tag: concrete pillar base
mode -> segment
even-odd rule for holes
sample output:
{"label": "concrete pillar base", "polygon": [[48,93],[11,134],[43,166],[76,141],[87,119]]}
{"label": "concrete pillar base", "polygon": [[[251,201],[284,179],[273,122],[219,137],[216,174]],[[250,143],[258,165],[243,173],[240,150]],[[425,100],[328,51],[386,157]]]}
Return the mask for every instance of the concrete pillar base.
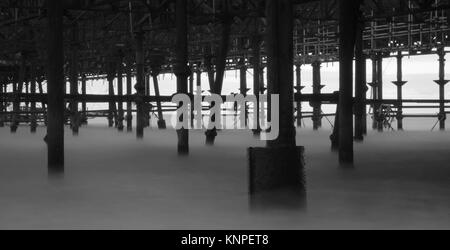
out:
{"label": "concrete pillar base", "polygon": [[305,193],[304,158],[304,147],[278,147],[274,148],[248,148],[249,166],[249,186],[250,202],[252,207],[269,206],[300,206],[305,204]]}
{"label": "concrete pillar base", "polygon": [[165,129],[167,128],[166,123],[166,121],[164,120],[158,120],[157,124],[159,129]]}

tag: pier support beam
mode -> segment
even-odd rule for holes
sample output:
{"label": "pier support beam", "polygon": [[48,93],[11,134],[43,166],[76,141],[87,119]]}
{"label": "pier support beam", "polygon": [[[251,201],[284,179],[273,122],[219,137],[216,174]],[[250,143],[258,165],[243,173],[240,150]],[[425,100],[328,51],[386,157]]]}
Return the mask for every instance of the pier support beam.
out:
{"label": "pier support beam", "polygon": [[253,116],[257,116],[256,117],[257,124],[254,127],[253,133],[255,136],[259,136],[261,131],[260,122],[260,104],[261,82],[261,76],[260,78],[261,72],[261,39],[257,36],[255,35],[252,39],[251,44],[252,42],[252,53],[253,75],[253,93],[256,97],[257,101],[256,107],[253,108]]}
{"label": "pier support beam", "polygon": [[135,87],[136,91],[136,100],[137,118],[136,135],[138,139],[142,139],[144,136],[145,117],[144,112],[144,103],[143,98],[145,94],[145,88],[144,55],[144,50],[143,46],[144,32],[137,32],[135,36],[136,48],[136,83]]}
{"label": "pier support beam", "polygon": [[[190,74],[188,65],[188,41],[187,22],[188,24],[187,15],[187,2],[183,0],[176,0],[175,10],[176,36],[176,59],[175,72],[177,79],[177,93],[182,94],[188,94],[188,79],[187,79]],[[189,152],[189,133],[188,128],[182,128],[177,130],[178,140],[178,154],[183,155],[187,155]],[[188,119],[188,117],[180,117],[181,123],[183,119]]]}
{"label": "pier support beam", "polygon": [[[122,52],[119,52],[117,67],[117,93],[119,97],[123,97],[123,57]],[[122,132],[124,129],[124,113],[123,102],[121,101],[119,102],[118,103],[118,112],[117,125],[118,131]]]}
{"label": "pier support beam", "polygon": [[[372,66],[372,82],[367,84],[371,87],[372,95],[372,100],[377,100],[378,98],[378,71],[377,67],[378,67],[377,61],[377,57],[374,55],[371,56]],[[374,104],[371,104],[371,108],[373,112],[372,125],[372,129],[377,129],[378,125],[377,126],[378,116],[377,109],[378,111],[378,106]]]}
{"label": "pier support beam", "polygon": [[[268,25],[266,43],[268,62],[268,94],[279,94],[279,104],[277,112],[279,113],[279,135],[277,139],[268,141],[266,148],[249,148],[250,170],[250,189],[251,205],[286,205],[301,205],[304,201],[300,198],[304,196],[303,167],[303,147],[296,147],[293,105],[293,90],[292,86],[293,80],[293,0],[268,0],[266,8]],[[280,197],[286,197],[285,201]]]}
{"label": "pier support beam", "polygon": [[[322,94],[321,93],[322,88],[325,86],[321,84],[321,63],[320,61],[316,61],[312,63],[313,73],[313,94],[318,95]],[[314,130],[318,130],[322,125],[322,120],[321,103],[316,102],[318,103],[313,103],[313,115],[312,119],[313,123],[313,128]]]}
{"label": "pier support beam", "polygon": [[377,114],[378,112],[377,119],[378,119],[377,124],[377,128],[379,132],[383,132],[384,126],[383,122],[385,117],[381,117],[381,110],[383,98],[383,55],[381,52],[377,54],[377,92],[378,92],[377,96],[380,103],[377,106]]}
{"label": "pier support beam", "polygon": [[[367,121],[366,116],[367,110],[365,102],[366,102],[367,85],[366,80],[366,58],[363,52],[364,47],[363,40],[363,34],[364,22],[360,19],[357,24],[356,40],[355,49],[355,90],[356,100],[354,109],[355,111],[355,141],[364,141],[364,136],[367,132]],[[361,14],[358,15],[361,17]]]}
{"label": "pier support beam", "polygon": [[[79,94],[78,89],[78,31],[78,24],[75,22],[72,27],[72,43],[70,46],[71,50],[70,61],[70,74],[69,78],[70,84],[70,93],[72,96],[76,96]],[[70,106],[70,121],[72,132],[74,136],[78,135],[79,131],[79,123],[78,102],[75,100],[71,100],[69,104]]]}
{"label": "pier support beam", "polygon": [[[305,86],[301,86],[301,68],[302,64],[300,62],[295,65],[296,69],[295,74],[296,72],[296,83],[294,88],[295,88],[297,94],[300,95],[304,87]],[[299,101],[297,102],[296,103],[296,119],[297,127],[302,127],[302,103],[303,102]]]}
{"label": "pier support beam", "polygon": [[63,2],[58,0],[47,0],[47,14],[48,18],[47,35],[48,76],[47,74],[48,110],[47,143],[48,147],[48,163],[49,171],[58,173],[63,172],[64,168],[64,86],[65,82],[63,65],[64,65],[63,27]]}
{"label": "pier support beam", "polygon": [[342,164],[352,164],[354,159],[353,150],[353,103],[352,99],[353,95],[353,60],[356,38],[356,26],[358,18],[360,0],[338,0],[339,4],[339,25],[340,29],[339,56],[340,65],[339,74],[339,124],[339,162]]}
{"label": "pier support beam", "polygon": [[441,102],[440,104],[439,113],[439,124],[440,130],[445,130],[446,128],[446,123],[445,125],[446,120],[445,105],[444,99],[445,101],[445,86],[449,81],[450,80],[445,80],[445,60],[446,62],[445,56],[446,54],[443,46],[442,48],[438,48],[439,64],[439,80],[434,81],[439,85],[439,98]]}
{"label": "pier support beam", "polygon": [[402,88],[407,82],[408,81],[403,81],[402,66],[402,60],[403,56],[401,51],[399,51],[397,57],[397,81],[393,81],[393,82],[397,87],[397,100],[399,101],[397,111],[397,127],[399,131],[403,130],[403,105],[402,101],[403,97]]}
{"label": "pier support beam", "polygon": [[[36,106],[36,102],[33,100],[31,103],[30,107],[31,115],[30,132],[32,133],[36,133],[37,127],[37,121]],[[36,75],[35,66],[33,65],[31,66],[30,75],[30,93],[32,94],[36,94]]]}
{"label": "pier support beam", "polygon": [[[83,100],[82,103],[82,114],[81,119],[80,119],[82,124],[88,124],[87,113],[87,104],[85,100]],[[86,95],[86,76],[84,73],[81,77],[81,88],[82,96],[85,97]]]}
{"label": "pier support beam", "polygon": [[[5,112],[5,104],[3,98],[3,93],[6,93],[6,91],[4,91],[4,86],[8,85],[7,84],[7,78],[5,77],[1,77],[3,78],[0,78],[0,112]],[[0,127],[4,127],[4,114],[0,114]]]}
{"label": "pier support beam", "polygon": [[[19,69],[18,76],[15,80],[13,84],[13,91],[15,95],[17,95],[22,94],[23,90],[23,86],[25,82],[26,67],[24,55],[22,53],[21,61]],[[12,119],[10,127],[10,129],[12,133],[16,133],[20,122],[20,113],[19,115],[20,109],[20,100],[18,96],[14,99],[13,106],[13,110],[14,114],[12,115]]]}
{"label": "pier support beam", "polygon": [[152,67],[151,74],[153,81],[155,93],[155,95],[157,99],[156,103],[157,103],[158,120],[157,124],[159,129],[166,129],[166,122],[164,119],[163,111],[162,108],[162,104],[160,98],[161,97],[159,87],[158,76],[160,73],[160,68],[158,67]]}
{"label": "pier support beam", "polygon": [[[240,94],[244,96],[245,97],[247,96],[249,89],[247,86],[247,68],[245,60],[245,58],[241,58],[238,65],[240,73]],[[248,114],[247,103],[245,103],[245,123],[244,123],[247,128],[248,125]]]}
{"label": "pier support beam", "polygon": [[[130,96],[132,95],[132,72],[131,72],[133,65],[132,60],[131,58],[127,58],[126,67],[126,87],[127,95]],[[127,113],[126,117],[127,125],[127,132],[132,132],[132,122],[133,118],[132,111],[132,102],[128,101],[127,104]]]}
{"label": "pier support beam", "polygon": [[[115,94],[114,87],[114,80],[116,76],[116,66],[114,62],[109,62],[109,66],[107,78],[108,82],[108,95],[112,98],[113,98]],[[111,100],[109,103],[108,122],[108,126],[111,128],[117,125],[117,110],[115,101]]]}

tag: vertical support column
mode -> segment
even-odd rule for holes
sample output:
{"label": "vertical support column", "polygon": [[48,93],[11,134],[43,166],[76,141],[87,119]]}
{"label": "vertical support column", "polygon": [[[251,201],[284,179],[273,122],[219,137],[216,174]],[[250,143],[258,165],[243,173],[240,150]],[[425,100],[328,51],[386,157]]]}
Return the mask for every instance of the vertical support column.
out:
{"label": "vertical support column", "polygon": [[87,118],[87,104],[85,99],[86,97],[86,76],[84,73],[81,78],[81,89],[83,98],[82,105],[82,109],[81,122],[82,124],[86,124],[88,123]]}
{"label": "vertical support column", "polygon": [[144,51],[143,44],[144,36],[143,32],[138,32],[135,37],[136,43],[136,83],[135,87],[136,91],[136,97],[137,119],[137,123],[136,132],[138,140],[144,138],[144,127],[145,123],[144,108],[144,102],[143,98],[145,94],[145,86],[144,63]]}
{"label": "vertical support column", "polygon": [[[40,94],[44,94],[43,85],[44,78],[40,76],[40,77],[37,78],[37,82],[39,91]],[[44,123],[47,127],[48,125],[48,112],[44,112]],[[48,111],[46,102],[44,101],[42,101],[41,104],[41,106],[44,111]]]}
{"label": "vertical support column", "polygon": [[446,53],[445,52],[444,47],[442,47],[438,49],[439,63],[439,80],[434,81],[439,85],[439,95],[440,105],[438,118],[439,120],[440,130],[444,130],[446,129],[446,125],[445,123],[446,119],[445,106],[445,86],[449,81],[450,80],[445,80],[445,61],[446,61],[445,57]]}
{"label": "vertical support column", "polygon": [[[321,85],[321,63],[320,61],[316,61],[312,63],[313,73],[313,94],[315,95],[319,95],[321,94],[321,90],[324,86],[325,85]],[[316,102],[318,103],[313,103],[313,115],[312,119],[313,123],[313,128],[314,130],[318,130],[322,125],[322,115],[321,106],[322,106],[320,102]]]}
{"label": "vertical support column", "polygon": [[65,81],[63,72],[64,58],[63,33],[63,2],[58,0],[47,0],[47,10],[48,21],[47,32],[48,30],[47,39],[48,73],[47,77],[48,97],[48,119],[47,134],[48,156],[48,162],[49,172],[64,172],[64,89]]}
{"label": "vertical support column", "polygon": [[403,105],[402,101],[403,97],[402,89],[403,85],[407,83],[407,81],[403,81],[402,68],[402,60],[403,56],[401,51],[399,51],[397,57],[397,81],[393,81],[393,82],[397,87],[397,98],[398,102],[397,115],[397,126],[399,131],[403,130]]}
{"label": "vertical support column", "polygon": [[118,58],[117,69],[117,90],[119,99],[120,99],[118,103],[118,129],[121,133],[124,129],[124,123],[123,125],[124,118],[123,97],[123,56],[121,52],[120,53]]}
{"label": "vertical support column", "polygon": [[159,87],[158,76],[160,73],[160,68],[158,67],[152,67],[151,74],[153,81],[155,93],[156,100],[157,106],[158,118],[158,122],[157,122],[159,130],[160,129],[166,129],[166,123],[164,119],[162,107],[161,98]]}
{"label": "vertical support column", "polygon": [[[145,127],[150,127],[151,125],[151,107],[150,103],[145,102],[144,104],[145,120]],[[148,97],[150,96],[150,80],[151,76],[149,71],[151,70],[147,68],[144,68],[145,76],[145,96]]]}
{"label": "vertical support column", "polygon": [[[175,20],[176,26],[176,59],[175,72],[177,79],[177,93],[182,94],[188,94],[188,89],[187,91],[188,86],[187,77],[190,75],[188,65],[188,58],[187,27],[188,23],[187,12],[187,2],[183,0],[176,0],[175,12],[176,16]],[[181,155],[187,155],[189,152],[189,132],[186,127],[181,129],[177,130],[178,140],[178,153]],[[180,117],[180,119],[187,119],[187,117]]]}
{"label": "vertical support column", "polygon": [[22,94],[23,87],[25,80],[25,78],[26,68],[24,55],[22,55],[18,76],[16,79],[15,85],[13,87],[13,91],[15,95],[14,101],[13,104],[13,112],[11,126],[10,128],[12,133],[16,133],[20,122],[19,123],[20,113],[20,100],[19,95]]}
{"label": "vertical support column", "polygon": [[[305,86],[301,86],[301,68],[302,64],[300,63],[298,63],[295,65],[296,69],[296,82],[295,89],[298,96],[301,96],[302,91],[304,87]],[[296,103],[296,117],[297,125],[298,127],[302,127],[302,103],[299,99]]]}
{"label": "vertical support column", "polygon": [[[7,84],[7,79],[6,77],[2,77],[0,80],[0,112],[4,112],[5,111],[4,98],[3,94],[7,92],[5,91],[4,90],[4,86],[8,85]],[[3,114],[4,113],[0,114],[0,127],[4,127],[4,119],[5,115]]]}
{"label": "vertical support column", "polygon": [[260,78],[261,72],[261,51],[260,45],[261,47],[261,42],[258,36],[257,35],[252,38],[252,48],[253,56],[252,54],[253,74],[253,93],[256,97],[257,101],[256,107],[253,108],[253,115],[256,116],[257,125],[254,125],[254,129],[253,132],[255,136],[259,136],[261,131],[260,122],[260,117],[259,113],[260,109],[260,103],[261,83],[260,85],[261,76]]}
{"label": "vertical support column", "polygon": [[126,71],[126,81],[127,101],[127,113],[126,117],[127,123],[127,132],[132,132],[132,122],[133,118],[132,111],[132,103],[129,98],[131,97],[132,93],[132,71],[131,73],[132,67],[132,61],[129,57],[127,60]]}
{"label": "vertical support column", "polygon": [[78,103],[75,98],[79,95],[78,88],[78,25],[75,21],[72,28],[72,43],[70,47],[71,48],[70,69],[70,93],[72,97],[69,103],[70,107],[70,120],[71,124],[72,132],[74,136],[78,135],[79,131],[79,120],[78,107]]}
{"label": "vertical support column", "polygon": [[[355,49],[355,93],[356,97],[355,110],[355,141],[363,141],[365,132],[367,128],[366,112],[366,94],[367,90],[366,75],[366,58],[363,52],[364,47],[363,40],[363,36],[364,22],[360,19],[357,24],[356,42]],[[361,17],[361,13],[357,16]]]}
{"label": "vertical support column", "polygon": [[377,97],[378,97],[379,105],[377,105],[378,115],[378,117],[377,128],[379,132],[382,132],[384,127],[383,121],[384,119],[381,114],[381,110],[383,101],[383,56],[381,51],[377,56],[377,88],[378,92]]}
{"label": "vertical support column", "polygon": [[[240,78],[239,76],[240,82],[240,94],[245,97],[246,97],[249,90],[247,86],[247,68],[245,60],[245,58],[241,58],[239,61],[238,65],[240,73]],[[247,103],[245,103],[245,121],[244,123],[247,128],[248,125],[248,114]]]}
{"label": "vertical support column", "polygon": [[[250,173],[250,197],[252,206],[266,205],[275,206],[304,206],[303,159],[303,148],[296,146],[293,106],[294,98],[292,85],[293,81],[293,21],[293,0],[268,0],[266,5],[267,17],[267,36],[266,44],[268,60],[268,95],[278,95],[279,105],[272,99],[269,103],[270,108],[279,114],[279,136],[275,139],[267,141],[267,148],[249,148]],[[280,200],[280,197],[288,197]]]}
{"label": "vertical support column", "polygon": [[356,26],[360,0],[355,0],[351,1],[347,0],[339,0],[339,22],[340,28],[339,51],[340,68],[339,71],[339,132],[339,162],[342,164],[352,164],[354,159],[353,150],[353,103],[352,99],[353,95],[353,60],[356,36]]}
{"label": "vertical support column", "polygon": [[[37,128],[37,119],[36,106],[36,102],[37,101],[33,100],[31,102],[30,112],[31,110],[31,118],[30,129],[31,133],[35,133]],[[30,93],[34,96],[36,93],[36,74],[35,67],[33,64],[30,69]]]}
{"label": "vertical support column", "polygon": [[[368,84],[370,85],[372,89],[372,100],[374,101],[378,100],[378,88],[377,90],[378,82],[378,75],[378,71],[377,67],[378,67],[377,61],[377,57],[374,55],[371,56],[372,66],[372,82]],[[372,127],[372,129],[377,129],[378,125],[377,126],[378,116],[378,105],[376,104],[371,104],[371,108],[373,112]]]}
{"label": "vertical support column", "polygon": [[107,79],[108,81],[108,94],[110,99],[109,102],[108,121],[108,126],[110,127],[114,127],[114,120],[118,121],[116,120],[118,119],[114,119],[116,116],[116,104],[114,100],[113,99],[115,95],[114,90],[114,80],[116,75],[114,62],[109,62]]}

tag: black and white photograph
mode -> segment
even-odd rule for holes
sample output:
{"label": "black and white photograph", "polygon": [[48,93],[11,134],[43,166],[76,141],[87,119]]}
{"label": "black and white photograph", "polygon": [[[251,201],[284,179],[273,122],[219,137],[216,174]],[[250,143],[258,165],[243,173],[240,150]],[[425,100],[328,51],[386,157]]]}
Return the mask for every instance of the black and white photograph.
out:
{"label": "black and white photograph", "polygon": [[450,124],[447,119],[450,109],[450,67],[446,61],[450,56],[450,0],[0,0],[0,230],[147,230],[164,232],[166,248],[269,248],[281,243],[302,241],[287,232],[307,230],[450,230]]}

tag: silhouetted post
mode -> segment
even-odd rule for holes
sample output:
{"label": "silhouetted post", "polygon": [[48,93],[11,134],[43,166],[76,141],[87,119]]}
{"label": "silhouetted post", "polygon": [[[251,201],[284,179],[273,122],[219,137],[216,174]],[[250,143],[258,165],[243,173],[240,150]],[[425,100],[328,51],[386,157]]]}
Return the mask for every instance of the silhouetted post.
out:
{"label": "silhouetted post", "polygon": [[[39,77],[38,76],[37,81],[39,92],[40,94],[44,94],[43,85],[42,83],[44,79],[42,78],[44,77]],[[47,127],[48,123],[48,115],[46,111],[44,114],[44,123]],[[41,104],[41,106],[44,111],[47,110],[47,105],[45,101],[42,101]]]}
{"label": "silhouetted post", "polygon": [[445,86],[449,81],[450,80],[445,80],[445,61],[446,61],[445,57],[446,53],[444,49],[444,47],[440,47],[437,52],[439,57],[439,80],[434,81],[439,85],[440,112],[439,110],[439,112],[438,119],[439,117],[440,130],[444,130],[446,129],[446,125],[445,123],[446,119],[445,106]]}
{"label": "silhouetted post", "polygon": [[19,95],[22,94],[23,87],[25,80],[25,78],[26,68],[24,55],[22,54],[17,81],[13,88],[13,91],[16,96],[14,99],[13,106],[13,112],[12,119],[10,127],[12,133],[16,133],[19,125],[20,109],[20,100]]}
{"label": "silhouetted post", "polygon": [[384,124],[383,123],[383,117],[381,117],[381,109],[383,101],[383,56],[381,52],[376,56],[378,57],[377,62],[377,81],[378,99],[379,103],[377,106],[378,114],[378,118],[377,127],[379,132],[382,132]]}
{"label": "silhouetted post", "polygon": [[158,122],[157,122],[159,130],[160,129],[166,129],[166,123],[164,119],[162,107],[161,98],[159,87],[158,76],[160,74],[160,70],[162,70],[158,67],[152,67],[151,75],[153,79],[154,88],[157,106],[158,118]]}
{"label": "silhouetted post", "polygon": [[[35,133],[37,128],[37,119],[36,108],[36,104],[35,100],[32,100],[31,103],[30,112],[31,110],[31,118],[30,129],[31,133]],[[32,95],[36,94],[36,77],[35,68],[33,64],[30,69],[30,92]]]}
{"label": "silhouetted post", "polygon": [[260,123],[260,117],[259,113],[260,107],[260,103],[261,83],[260,85],[261,76],[260,78],[261,72],[261,40],[256,34],[252,39],[252,49],[253,79],[253,93],[257,99],[257,103],[256,107],[253,107],[253,116],[257,116],[256,117],[257,124],[253,126],[256,128],[253,131],[253,132],[255,136],[259,136],[260,132],[261,132]]}
{"label": "silhouetted post", "polygon": [[[279,135],[276,139],[270,138],[266,148],[249,148],[250,173],[250,192],[252,205],[283,205],[303,205],[304,186],[302,168],[303,170],[303,147],[296,147],[295,137],[296,133],[294,124],[293,89],[292,85],[293,81],[293,21],[293,0],[268,0],[266,5],[267,19],[267,30],[266,45],[268,60],[268,95],[277,94],[279,98],[279,107],[274,106],[273,99],[269,106],[276,108],[279,115]],[[288,196],[286,200],[280,199],[280,196]]]}
{"label": "silhouetted post", "polygon": [[[132,71],[131,73],[132,67],[132,63],[133,65],[131,58],[127,58],[126,73],[126,86],[127,96],[130,97],[131,97],[132,93]],[[132,103],[129,98],[127,101],[127,113],[126,117],[127,125],[127,132],[132,132],[132,122],[133,118],[132,109]]]}
{"label": "silhouetted post", "polygon": [[[359,141],[363,141],[365,132],[367,128],[366,127],[367,120],[366,119],[366,94],[367,90],[366,75],[366,58],[363,51],[364,47],[363,40],[363,33],[364,23],[362,20],[358,20],[356,37],[355,54],[355,93],[356,97],[355,110],[355,140]],[[357,16],[361,17],[361,13]]]}
{"label": "silhouetted post", "polygon": [[353,59],[355,47],[356,33],[356,26],[358,18],[360,0],[339,0],[339,25],[340,29],[339,50],[339,59],[340,63],[339,76],[339,140],[339,161],[344,164],[353,163],[353,99]]}
{"label": "silhouetted post", "polygon": [[407,81],[403,81],[402,68],[402,60],[403,56],[401,51],[399,51],[397,57],[397,81],[393,81],[393,82],[397,87],[397,97],[398,103],[397,114],[398,130],[403,130],[403,105],[402,101],[403,97],[402,90],[403,85],[407,83]]}
{"label": "silhouetted post", "polygon": [[[241,58],[239,61],[238,65],[240,73],[240,78],[239,76],[240,82],[240,94],[244,96],[245,98],[249,89],[248,90],[247,83],[247,67],[246,65],[245,58]],[[248,114],[247,103],[245,103],[245,121],[244,123],[247,128],[248,125]]]}
{"label": "silhouetted post", "polygon": [[47,14],[48,18],[47,36],[48,76],[47,74],[48,110],[47,143],[48,147],[48,166],[50,172],[62,172],[64,169],[64,87],[65,83],[63,66],[64,62],[63,31],[63,2],[58,0],[47,0],[47,6],[48,10]]}
{"label": "silhouetted post", "polygon": [[[316,61],[312,63],[313,73],[313,94],[316,95],[320,95],[321,93],[322,88],[325,86],[321,84],[321,63],[320,61]],[[314,102],[313,105],[313,115],[312,119],[313,123],[313,128],[314,130],[318,130],[322,125],[321,103],[319,102]]]}
{"label": "silhouetted post", "polygon": [[84,73],[81,77],[81,89],[83,98],[82,105],[82,118],[81,120],[83,124],[87,124],[88,123],[87,118],[87,104],[85,99],[84,99],[86,96],[86,76]]}
{"label": "silhouetted post", "polygon": [[[148,97],[150,96],[150,79],[151,77],[149,71],[151,71],[147,68],[144,68],[145,80],[145,96]],[[145,102],[145,108],[146,106],[144,113],[145,111],[145,127],[150,127],[151,123],[150,103]]]}
{"label": "silhouetted post", "polygon": [[[4,98],[3,93],[6,93],[6,91],[4,91],[4,86],[8,84],[7,83],[6,77],[0,79],[0,112],[4,112],[5,111],[4,106],[5,108],[4,102]],[[0,127],[4,127],[4,114],[0,114]]]}
{"label": "silhouetted post", "polygon": [[[187,16],[187,2],[183,0],[176,0],[176,6],[175,11],[176,16],[175,20],[176,26],[176,59],[175,72],[177,79],[177,93],[182,94],[188,94],[188,86],[187,77],[190,75],[188,65],[188,45],[187,40],[188,36],[187,29],[187,25],[188,21]],[[178,140],[178,153],[181,155],[185,155],[189,153],[189,133],[188,128],[182,128],[177,130]],[[187,119],[187,117],[180,117],[180,119]]]}
{"label": "silhouetted post", "polygon": [[[377,100],[378,100],[378,74],[378,70],[377,68],[378,66],[376,54],[371,56],[372,66],[372,82],[368,84],[371,86],[372,90],[372,100],[376,101]],[[371,104],[371,109],[372,107],[373,112],[372,129],[377,129],[378,125],[378,105],[376,104]]]}
{"label": "silhouetted post", "polygon": [[117,90],[120,101],[118,103],[118,130],[122,132],[124,129],[124,123],[123,125],[124,120],[124,116],[123,99],[122,101],[123,93],[123,57],[121,51],[118,58],[117,69]]}
{"label": "silhouetted post", "polygon": [[108,126],[110,127],[114,127],[114,121],[116,108],[116,104],[114,100],[113,99],[115,94],[114,91],[114,81],[116,73],[115,70],[114,62],[109,62],[108,75],[107,73],[108,87],[108,94],[110,99],[109,103],[108,120]]}
{"label": "silhouetted post", "polygon": [[[295,89],[298,96],[300,96],[304,87],[305,86],[301,86],[301,68],[302,64],[300,63],[298,63],[295,65],[296,69],[296,82]],[[296,110],[297,108],[296,117],[297,125],[298,127],[302,127],[302,103],[301,101],[297,101],[296,104]]]}
{"label": "silhouetted post", "polygon": [[145,94],[145,86],[144,63],[144,53],[143,44],[144,36],[143,32],[138,32],[135,37],[136,43],[136,83],[135,87],[136,91],[136,100],[137,118],[137,122],[136,131],[138,140],[144,138],[144,127],[145,123],[144,108],[144,102],[143,98]]}
{"label": "silhouetted post", "polygon": [[[71,96],[76,98],[79,94],[78,89],[78,25],[75,21],[72,28],[72,42],[70,47],[71,51],[70,66],[70,92]],[[78,107],[78,103],[76,99],[70,99],[70,117],[72,132],[74,136],[78,135],[79,131],[79,120]]]}

